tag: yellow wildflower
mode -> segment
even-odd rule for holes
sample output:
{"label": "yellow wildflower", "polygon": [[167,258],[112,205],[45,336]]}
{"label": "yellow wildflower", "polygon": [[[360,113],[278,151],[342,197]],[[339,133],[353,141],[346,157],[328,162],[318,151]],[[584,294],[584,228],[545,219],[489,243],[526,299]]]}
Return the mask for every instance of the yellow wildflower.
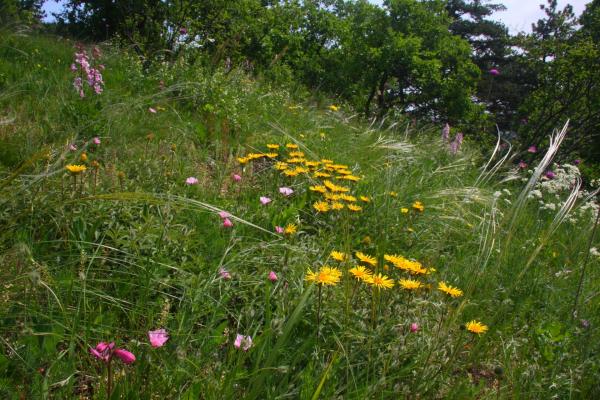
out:
{"label": "yellow wildflower", "polygon": [[242,165],[247,163],[250,159],[247,157],[238,157],[237,160],[241,165],[242,163]]}
{"label": "yellow wildflower", "polygon": [[335,105],[331,104],[333,105],[331,105],[328,107],[330,111],[337,112],[339,109],[339,107]]}
{"label": "yellow wildflower", "polygon": [[87,169],[85,165],[68,164],[65,168],[70,172],[73,174],[79,174]]}
{"label": "yellow wildflower", "polygon": [[286,225],[284,229],[284,234],[289,235],[295,234],[297,231],[297,225],[290,223]]}
{"label": "yellow wildflower", "polygon": [[443,292],[454,298],[460,297],[463,295],[463,291],[455,287],[446,284],[446,283],[442,281],[438,283],[438,289]]}
{"label": "yellow wildflower", "polygon": [[268,149],[272,150],[276,150],[280,148],[280,145],[278,144],[268,144],[266,145]]}
{"label": "yellow wildflower", "polygon": [[330,207],[328,203],[322,201],[318,201],[313,204],[313,208],[319,212],[326,212],[330,210]]}
{"label": "yellow wildflower", "polygon": [[291,151],[293,152],[289,152],[289,156],[295,158],[304,158],[305,154],[303,152],[299,151]]}
{"label": "yellow wildflower", "polygon": [[326,188],[323,186],[311,186],[310,185],[309,190],[316,192],[322,193],[326,193]]}
{"label": "yellow wildflower", "polygon": [[351,211],[357,212],[362,211],[362,207],[352,203],[347,205],[347,208]]}
{"label": "yellow wildflower", "polygon": [[465,325],[465,328],[469,331],[476,334],[480,334],[484,333],[488,330],[488,326],[485,325],[475,320],[472,320]]}
{"label": "yellow wildflower", "polygon": [[409,209],[404,207],[402,208],[401,209],[401,213],[405,214],[409,212]]}
{"label": "yellow wildflower", "polygon": [[385,289],[392,288],[394,285],[394,281],[386,276],[381,274],[375,274],[365,280],[368,283],[375,287],[380,288],[378,289],[385,288]]}
{"label": "yellow wildflower", "polygon": [[340,280],[342,274],[339,269],[326,266],[323,266],[319,271],[314,272],[309,268],[306,275],[305,280],[311,282],[315,282],[316,284],[327,285],[336,285]]}
{"label": "yellow wildflower", "polygon": [[397,192],[393,191],[390,191],[388,194],[392,197],[398,197],[398,196]]}
{"label": "yellow wildflower", "polygon": [[415,290],[419,289],[423,287],[423,285],[420,281],[408,279],[403,279],[399,280],[399,282],[402,287],[403,288],[407,290]]}
{"label": "yellow wildflower", "polygon": [[349,272],[356,278],[365,281],[372,276],[372,272],[365,267],[360,265],[350,269]]}
{"label": "yellow wildflower", "polygon": [[287,143],[286,146],[286,148],[296,150],[294,149],[298,149],[298,145],[290,143]]}
{"label": "yellow wildflower", "polygon": [[331,177],[331,174],[326,173],[317,171],[314,175],[315,178],[327,178]]}
{"label": "yellow wildflower", "polygon": [[420,212],[423,212],[424,210],[424,206],[420,201],[416,201],[412,204],[412,208]]}
{"label": "yellow wildflower", "polygon": [[284,162],[276,162],[274,168],[275,166],[275,169],[282,171],[287,169],[288,164]]}
{"label": "yellow wildflower", "polygon": [[361,252],[356,252],[355,254],[358,259],[362,262],[370,265],[374,267],[377,265],[377,262],[375,258]]}
{"label": "yellow wildflower", "polygon": [[331,205],[331,207],[332,209],[337,211],[338,210],[342,210],[344,208],[344,204],[339,202],[333,202]]}
{"label": "yellow wildflower", "polygon": [[361,196],[359,197],[361,201],[368,203],[371,201],[369,197],[365,196]]}
{"label": "yellow wildflower", "polygon": [[348,256],[345,253],[337,251],[335,251],[335,250],[331,252],[330,255],[333,259],[337,261],[342,262],[346,260]]}
{"label": "yellow wildflower", "polygon": [[333,164],[334,162],[333,160],[327,159],[321,159],[321,162],[324,164]]}
{"label": "yellow wildflower", "polygon": [[285,170],[283,171],[284,175],[285,175],[289,177],[294,177],[298,175],[299,173],[295,170]]}
{"label": "yellow wildflower", "polygon": [[275,158],[279,155],[276,153],[266,153],[265,156],[269,158]]}

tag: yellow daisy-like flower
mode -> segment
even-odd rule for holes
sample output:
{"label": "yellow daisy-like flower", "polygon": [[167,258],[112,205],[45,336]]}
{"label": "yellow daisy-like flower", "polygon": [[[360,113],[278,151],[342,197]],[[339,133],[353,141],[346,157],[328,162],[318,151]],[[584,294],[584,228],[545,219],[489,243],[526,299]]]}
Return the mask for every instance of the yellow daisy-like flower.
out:
{"label": "yellow daisy-like flower", "polygon": [[336,202],[340,200],[341,200],[341,195],[328,193],[324,193],[324,195],[325,199]]}
{"label": "yellow daisy-like flower", "polygon": [[292,235],[296,233],[298,228],[297,225],[290,223],[286,225],[284,229],[284,234],[288,235]]}
{"label": "yellow daisy-like flower", "polygon": [[323,186],[311,186],[310,185],[309,190],[316,192],[322,193],[326,193],[327,189]]}
{"label": "yellow daisy-like flower", "polygon": [[409,209],[404,207],[402,208],[401,209],[401,213],[405,214],[409,212]]}
{"label": "yellow daisy-like flower", "polygon": [[340,169],[336,171],[338,174],[343,175],[351,175],[352,173],[352,171],[345,169]]}
{"label": "yellow daisy-like flower", "polygon": [[341,262],[345,261],[348,257],[345,253],[337,251],[336,252],[335,250],[331,252],[330,255],[334,260]]}
{"label": "yellow daisy-like flower", "polygon": [[289,152],[289,156],[293,158],[304,158],[305,155],[304,152],[298,151],[291,151],[293,152]]}
{"label": "yellow daisy-like flower", "polygon": [[268,149],[272,150],[276,150],[280,148],[280,145],[278,144],[268,144],[266,145]]}
{"label": "yellow daisy-like flower", "polygon": [[347,207],[350,211],[357,212],[361,211],[362,209],[362,207],[355,204],[348,204]]}
{"label": "yellow daisy-like flower", "polygon": [[399,283],[402,287],[403,288],[407,290],[417,290],[423,287],[423,286],[422,282],[416,280],[406,279],[402,279],[398,281],[400,282]]}
{"label": "yellow daisy-like flower", "polygon": [[283,172],[285,176],[292,177],[294,177],[298,175],[299,174],[298,171],[294,170],[284,170]]}
{"label": "yellow daisy-like flower", "polygon": [[287,163],[283,162],[276,162],[274,167],[275,167],[276,170],[278,170],[282,171],[287,169],[288,165]]}
{"label": "yellow daisy-like flower", "polygon": [[339,107],[335,105],[331,105],[328,107],[330,111],[337,112],[339,109]]}
{"label": "yellow daisy-like flower", "polygon": [[291,143],[287,143],[286,146],[286,148],[295,150],[298,149],[298,145]]}
{"label": "yellow daisy-like flower", "polygon": [[302,173],[306,173],[310,171],[309,170],[305,168],[301,167],[296,167],[295,170],[298,174]]}
{"label": "yellow daisy-like flower", "polygon": [[337,202],[333,202],[331,205],[331,207],[332,209],[337,211],[341,210],[345,207],[343,203]]}
{"label": "yellow daisy-like flower", "polygon": [[88,168],[84,165],[70,164],[65,166],[66,169],[73,174],[79,174],[87,169]]}
{"label": "yellow daisy-like flower", "polygon": [[385,288],[385,289],[392,288],[394,285],[394,281],[386,276],[381,274],[375,274],[373,275],[367,279],[365,281],[375,287],[380,288],[378,289]]}
{"label": "yellow daisy-like flower", "polygon": [[368,264],[374,267],[377,265],[377,262],[375,258],[361,252],[356,252],[355,255],[361,262]]}
{"label": "yellow daisy-like flower", "polygon": [[398,193],[394,191],[390,191],[388,194],[392,197],[398,197]]}
{"label": "yellow daisy-like flower", "polygon": [[263,153],[249,153],[248,155],[247,153],[247,158],[250,160],[258,159],[263,157],[266,155]]}
{"label": "yellow daisy-like flower", "polygon": [[365,267],[360,265],[349,269],[349,271],[355,278],[360,280],[365,281],[371,277],[372,275],[371,271],[370,271]]}
{"label": "yellow daisy-like flower", "polygon": [[286,162],[296,164],[301,164],[305,162],[306,160],[303,158],[294,157],[294,158],[287,159]]}
{"label": "yellow daisy-like flower", "polygon": [[454,298],[460,297],[463,295],[463,291],[455,287],[446,284],[446,283],[442,281],[438,283],[438,289],[443,292]]}
{"label": "yellow daisy-like flower", "polygon": [[322,201],[318,201],[313,204],[313,208],[318,212],[326,212],[330,210],[330,207],[328,203]]}
{"label": "yellow daisy-like flower", "polygon": [[357,201],[356,197],[350,195],[344,194],[339,195],[340,199],[350,202],[355,202]]}
{"label": "yellow daisy-like flower", "polygon": [[416,201],[412,204],[412,208],[420,212],[423,212],[424,210],[424,206],[420,201]]}
{"label": "yellow daisy-like flower", "polygon": [[369,197],[365,196],[361,196],[359,197],[361,201],[368,203],[371,201]]}
{"label": "yellow daisy-like flower", "polygon": [[314,175],[315,178],[328,178],[332,175],[324,172],[316,171]]}
{"label": "yellow daisy-like flower", "polygon": [[275,158],[279,155],[276,153],[267,153],[264,155],[268,158]]}
{"label": "yellow daisy-like flower", "polygon": [[251,160],[247,157],[238,157],[237,160],[241,165],[245,164],[249,161]]}
{"label": "yellow daisy-like flower", "polygon": [[347,165],[341,164],[335,164],[331,166],[337,170],[347,170],[349,167]]}
{"label": "yellow daisy-like flower", "polygon": [[305,166],[310,168],[314,168],[319,166],[320,162],[316,161],[305,161],[304,164]]}
{"label": "yellow daisy-like flower", "polygon": [[481,334],[486,332],[489,328],[485,325],[475,320],[473,320],[465,324],[465,328],[470,332],[477,334]]}
{"label": "yellow daisy-like flower", "polygon": [[305,277],[305,281],[314,282],[317,284],[326,285],[336,285],[340,280],[342,274],[339,269],[326,266],[324,266],[318,270],[319,271],[314,272],[309,268]]}
{"label": "yellow daisy-like flower", "polygon": [[324,164],[333,164],[334,162],[333,160],[327,159],[321,159],[321,162]]}

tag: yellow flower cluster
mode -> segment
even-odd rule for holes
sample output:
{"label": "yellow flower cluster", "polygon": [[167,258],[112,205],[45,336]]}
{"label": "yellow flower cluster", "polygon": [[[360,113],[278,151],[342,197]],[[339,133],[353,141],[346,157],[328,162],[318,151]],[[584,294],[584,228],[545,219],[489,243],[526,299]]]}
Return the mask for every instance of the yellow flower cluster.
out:
{"label": "yellow flower cluster", "polygon": [[337,268],[326,266],[324,266],[315,272],[314,272],[309,268],[306,274],[305,279],[307,281],[322,285],[335,285],[339,282],[342,275],[342,272]]}

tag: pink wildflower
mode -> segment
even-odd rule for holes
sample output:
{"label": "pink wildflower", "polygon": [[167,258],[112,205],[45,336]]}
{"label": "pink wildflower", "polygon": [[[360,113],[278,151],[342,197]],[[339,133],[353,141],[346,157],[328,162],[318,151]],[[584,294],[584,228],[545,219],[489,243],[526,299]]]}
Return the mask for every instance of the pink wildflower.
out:
{"label": "pink wildflower", "polygon": [[266,205],[270,203],[272,201],[271,199],[267,197],[261,196],[259,200],[262,205]]}
{"label": "pink wildflower", "polygon": [[527,168],[527,164],[523,161],[520,161],[518,165],[520,169],[524,169]]}
{"label": "pink wildflower", "polygon": [[460,149],[461,145],[463,141],[463,134],[460,132],[459,131],[451,144],[450,142],[450,149],[452,153],[452,154],[456,154]]}
{"label": "pink wildflower", "polygon": [[231,274],[226,270],[224,268],[220,268],[219,273],[222,279],[228,280],[232,278]]}
{"label": "pink wildflower", "polygon": [[284,228],[280,226],[276,226],[275,229],[276,233],[281,234],[285,233],[284,232]]}
{"label": "pink wildflower", "polygon": [[527,151],[530,153],[537,153],[537,147],[534,145],[533,145],[529,147]]}
{"label": "pink wildflower", "polygon": [[448,123],[446,123],[442,130],[442,139],[445,143],[446,142],[449,140],[450,131],[450,127]]}
{"label": "pink wildflower", "polygon": [[277,280],[278,278],[275,272],[274,271],[270,271],[268,275],[268,279],[272,282],[278,281]]}
{"label": "pink wildflower", "polygon": [[93,143],[96,145],[100,145],[101,143],[101,141],[99,137],[95,137],[94,139],[93,137]]}
{"label": "pink wildflower", "polygon": [[279,190],[280,193],[285,196],[289,196],[295,192],[290,188],[288,187],[280,187]]}
{"label": "pink wildflower", "polygon": [[228,228],[233,227],[233,225],[232,221],[228,218],[224,218],[223,223],[223,227]]}
{"label": "pink wildflower", "polygon": [[489,72],[490,74],[490,75],[494,76],[498,76],[500,73],[498,69],[494,68],[492,68],[492,70],[491,68]]}
{"label": "pink wildflower", "polygon": [[579,165],[581,164],[581,160],[579,159],[575,159],[574,162],[575,165]]}
{"label": "pink wildflower", "polygon": [[553,171],[550,170],[545,173],[545,177],[551,180],[552,178],[553,180],[556,176],[556,175]]}
{"label": "pink wildflower", "polygon": [[232,178],[235,182],[239,182],[243,179],[242,178],[240,175],[236,174],[232,174]]}
{"label": "pink wildflower", "polygon": [[245,351],[248,351],[252,345],[252,340],[251,336],[246,336],[239,334],[237,334],[234,343],[234,347],[239,348],[237,349],[241,348]]}
{"label": "pink wildflower", "polygon": [[122,349],[114,349],[116,343],[112,342],[108,343],[104,342],[100,342],[95,348],[90,348],[90,353],[99,359],[108,364],[111,360],[113,355],[117,356],[123,362],[126,364],[132,364],[136,359],[134,354],[126,350]]}
{"label": "pink wildflower", "polygon": [[413,333],[418,331],[419,329],[419,325],[416,323],[411,323],[410,328],[410,332],[412,332]]}
{"label": "pink wildflower", "polygon": [[195,185],[199,182],[197,178],[193,177],[188,177],[185,182],[188,185]]}
{"label": "pink wildflower", "polygon": [[77,151],[77,146],[74,144],[70,144],[69,146],[69,150],[72,151]]}
{"label": "pink wildflower", "polygon": [[151,107],[149,107],[148,110],[149,112],[154,114],[157,113],[157,110]]}
{"label": "pink wildflower", "polygon": [[130,364],[134,362],[136,358],[134,354],[126,350],[122,349],[117,349],[114,351],[114,355],[121,359],[122,362],[126,364]]}
{"label": "pink wildflower", "polygon": [[218,214],[220,218],[225,219],[230,217],[232,215],[225,211],[220,211]]}
{"label": "pink wildflower", "polygon": [[168,341],[169,337],[168,332],[164,329],[160,329],[152,331],[148,331],[148,337],[152,347],[156,348],[161,347]]}

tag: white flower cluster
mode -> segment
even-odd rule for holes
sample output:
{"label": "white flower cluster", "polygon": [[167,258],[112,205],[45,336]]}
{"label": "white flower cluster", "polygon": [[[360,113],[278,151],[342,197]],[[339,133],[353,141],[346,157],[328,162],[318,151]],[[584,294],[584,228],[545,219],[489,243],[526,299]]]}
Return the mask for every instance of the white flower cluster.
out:
{"label": "white flower cluster", "polygon": [[[577,166],[569,164],[564,164],[560,166],[554,165],[552,178],[544,175],[529,194],[528,198],[538,200],[541,210],[557,211],[564,205],[564,201],[575,185],[581,174]],[[595,218],[600,208],[598,204],[593,198],[588,201],[585,201],[591,193],[585,190],[581,190],[578,195],[580,202],[576,205],[568,219],[569,222],[576,223],[584,219]],[[600,182],[592,182],[592,187],[598,186]],[[528,173],[532,174],[531,169]]]}

